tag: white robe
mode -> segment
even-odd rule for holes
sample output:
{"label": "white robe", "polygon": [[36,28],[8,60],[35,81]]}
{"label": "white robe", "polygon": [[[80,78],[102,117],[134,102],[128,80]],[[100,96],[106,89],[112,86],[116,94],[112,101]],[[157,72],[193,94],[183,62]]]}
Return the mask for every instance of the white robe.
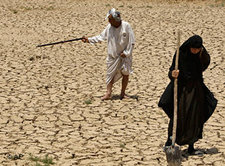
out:
{"label": "white robe", "polygon": [[[107,69],[106,84],[108,85],[113,78],[113,82],[115,82],[119,80],[122,76],[122,74],[124,75],[128,75],[132,73],[133,72],[132,67],[132,53],[135,42],[135,39],[133,31],[129,23],[122,21],[120,27],[116,28],[110,25],[109,23],[108,25],[103,31],[100,35],[94,37],[88,38],[89,42],[93,44],[99,42],[106,40],[107,40],[108,46],[108,55],[106,61],[107,65]],[[126,58],[122,58],[119,54],[124,53],[126,56]]]}

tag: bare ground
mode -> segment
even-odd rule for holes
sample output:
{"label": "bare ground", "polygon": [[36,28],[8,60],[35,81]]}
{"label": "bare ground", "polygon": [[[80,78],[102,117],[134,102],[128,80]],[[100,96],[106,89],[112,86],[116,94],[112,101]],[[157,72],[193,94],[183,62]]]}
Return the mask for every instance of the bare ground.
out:
{"label": "bare ground", "polygon": [[[53,158],[54,165],[61,166],[79,165],[83,166],[138,165],[166,165],[166,158],[162,148],[166,139],[168,119],[164,113],[157,105],[159,98],[169,81],[167,74],[176,46],[176,30],[182,30],[181,40],[182,42],[195,33],[203,36],[204,44],[211,56],[211,64],[204,74],[205,82],[218,100],[218,105],[214,113],[205,125],[203,139],[196,142],[196,147],[207,153],[202,156],[187,156],[183,158],[182,166],[206,165],[221,166],[225,164],[225,111],[225,64],[224,60],[225,44],[225,14],[224,1],[151,1],[145,0],[141,1],[127,0],[122,1],[90,0],[38,0],[0,0],[0,15],[1,19],[0,28],[0,119],[0,165],[7,166],[19,166],[36,165],[33,161],[29,160],[30,155],[41,157],[48,155]],[[108,23],[104,19],[107,12],[112,6],[121,11],[123,19],[131,24],[136,36],[136,45],[133,53],[134,65],[133,63],[134,74],[131,76],[127,91],[132,98],[121,101],[118,97],[121,86],[119,81],[115,86],[113,93],[113,100],[103,102],[99,99],[105,92],[105,77],[106,67],[105,60],[107,52],[107,43],[98,44],[94,46],[80,42],[74,42],[48,47],[36,48],[36,45],[79,37],[84,35],[91,36],[99,34]],[[12,156],[23,154],[24,156],[16,160]],[[182,150],[186,149],[185,145]]]}

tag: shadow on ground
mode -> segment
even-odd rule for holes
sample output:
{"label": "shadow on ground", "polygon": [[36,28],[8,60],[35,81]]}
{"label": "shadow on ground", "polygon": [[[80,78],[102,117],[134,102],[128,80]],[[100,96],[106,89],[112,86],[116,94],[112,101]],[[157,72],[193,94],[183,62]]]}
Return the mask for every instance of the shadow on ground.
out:
{"label": "shadow on ground", "polygon": [[186,149],[182,151],[182,155],[183,159],[187,160],[189,156],[197,156],[202,157],[204,155],[208,154],[213,155],[214,154],[218,154],[219,152],[217,148],[213,147],[214,148],[206,149],[196,149],[196,152],[192,154],[190,154],[186,151],[188,150]]}
{"label": "shadow on ground", "polygon": [[[126,95],[125,99],[134,99],[134,100],[138,101],[138,96],[136,95]],[[121,96],[119,95],[113,95],[111,99],[112,100],[122,100],[125,98],[121,98]]]}

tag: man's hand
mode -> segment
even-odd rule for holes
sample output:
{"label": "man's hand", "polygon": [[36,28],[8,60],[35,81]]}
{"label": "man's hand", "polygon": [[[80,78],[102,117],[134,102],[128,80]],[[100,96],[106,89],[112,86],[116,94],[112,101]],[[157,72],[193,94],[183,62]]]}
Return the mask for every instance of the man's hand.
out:
{"label": "man's hand", "polygon": [[178,78],[179,72],[179,70],[173,70],[172,73],[172,77],[174,78]]}
{"label": "man's hand", "polygon": [[119,55],[123,58],[126,58],[126,55],[123,53],[122,53]]}
{"label": "man's hand", "polygon": [[85,43],[89,43],[89,41],[87,37],[83,36],[82,42],[83,41]]}

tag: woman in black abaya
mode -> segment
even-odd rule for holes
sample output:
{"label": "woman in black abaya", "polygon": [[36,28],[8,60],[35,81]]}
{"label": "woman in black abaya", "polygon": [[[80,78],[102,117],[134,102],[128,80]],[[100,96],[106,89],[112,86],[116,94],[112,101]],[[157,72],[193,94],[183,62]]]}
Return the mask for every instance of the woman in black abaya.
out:
{"label": "woman in black abaya", "polygon": [[173,116],[173,79],[178,77],[178,111],[176,144],[181,145],[189,144],[188,153],[192,154],[195,152],[194,145],[195,142],[202,138],[203,127],[205,123],[212,114],[216,108],[217,102],[213,95],[205,85],[203,82],[203,72],[208,66],[210,62],[210,57],[205,48],[202,44],[202,39],[199,35],[195,35],[186,40],[179,49],[180,55],[179,53],[178,70],[174,70],[175,66],[175,61],[176,53],[175,53],[171,67],[170,67],[168,75],[171,81],[165,90],[160,99],[158,106],[161,107],[168,116],[170,120],[168,128],[168,139],[165,146],[170,146],[172,142],[170,138],[171,138],[172,134]]}

